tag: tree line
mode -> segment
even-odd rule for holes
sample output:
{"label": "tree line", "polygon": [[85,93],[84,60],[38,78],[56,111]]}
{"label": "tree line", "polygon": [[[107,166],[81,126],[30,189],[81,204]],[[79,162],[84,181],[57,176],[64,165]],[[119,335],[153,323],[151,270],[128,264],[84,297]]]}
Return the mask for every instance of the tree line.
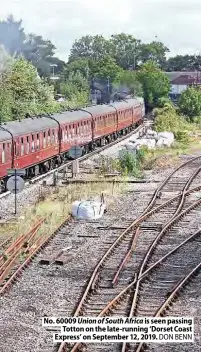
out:
{"label": "tree line", "polygon": [[[0,21],[0,117],[1,121],[12,119],[22,118],[27,114],[35,114],[50,113],[68,108],[74,108],[89,104],[90,96],[90,90],[95,80],[97,88],[103,89],[109,85],[111,89],[110,92],[124,92],[138,96],[144,96],[146,105],[149,108],[162,105],[167,100],[170,89],[170,83],[164,71],[179,70],[192,70],[199,66],[200,58],[186,55],[167,59],[166,56],[169,50],[164,44],[156,40],[149,43],[145,43],[129,34],[122,33],[113,35],[107,39],[100,35],[92,36],[88,35],[76,40],[72,46],[67,63],[55,56],[56,47],[51,41],[43,38],[39,35],[33,34],[26,34],[22,25],[22,20],[16,21],[11,14],[7,19]],[[56,93],[65,96],[66,102],[58,104],[54,98]],[[56,81],[52,82],[52,65],[54,65],[55,74],[60,78]]]}

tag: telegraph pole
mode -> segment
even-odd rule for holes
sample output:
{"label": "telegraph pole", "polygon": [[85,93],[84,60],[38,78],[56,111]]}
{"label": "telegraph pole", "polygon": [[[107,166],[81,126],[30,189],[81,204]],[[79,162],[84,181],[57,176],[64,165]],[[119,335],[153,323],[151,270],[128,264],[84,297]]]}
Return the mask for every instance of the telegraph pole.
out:
{"label": "telegraph pole", "polygon": [[110,92],[110,77],[108,75],[107,80],[107,90],[109,94]]}
{"label": "telegraph pole", "polygon": [[135,72],[136,68],[136,42],[135,40],[134,47],[133,60],[133,69]]}

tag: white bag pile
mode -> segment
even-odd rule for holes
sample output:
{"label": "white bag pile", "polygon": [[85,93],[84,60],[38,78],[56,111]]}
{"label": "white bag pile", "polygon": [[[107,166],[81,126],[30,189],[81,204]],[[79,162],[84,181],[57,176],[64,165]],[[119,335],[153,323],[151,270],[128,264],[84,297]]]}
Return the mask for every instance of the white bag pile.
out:
{"label": "white bag pile", "polygon": [[154,149],[157,147],[169,147],[173,144],[174,140],[174,134],[171,132],[163,132],[157,133],[156,131],[149,129],[146,134],[146,138],[136,139],[138,140],[132,139],[134,140],[130,139],[129,141],[130,142],[125,145],[126,150],[131,151],[137,150],[141,148],[142,146],[146,146],[149,150]]}
{"label": "white bag pile", "polygon": [[87,220],[96,220],[102,217],[106,208],[106,204],[103,202],[89,200],[87,201],[76,201],[72,203],[72,216],[78,219]]}
{"label": "white bag pile", "polygon": [[158,135],[158,140],[156,145],[159,146],[164,146],[169,147],[173,144],[174,140],[174,134],[171,132],[159,132]]}

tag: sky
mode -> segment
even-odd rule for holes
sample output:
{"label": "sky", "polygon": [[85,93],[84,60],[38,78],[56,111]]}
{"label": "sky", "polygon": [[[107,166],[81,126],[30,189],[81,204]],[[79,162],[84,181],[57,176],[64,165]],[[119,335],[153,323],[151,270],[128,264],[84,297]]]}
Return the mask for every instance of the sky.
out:
{"label": "sky", "polygon": [[145,42],[149,42],[156,39],[163,42],[170,50],[170,57],[179,54],[197,54],[201,52],[201,44],[200,40],[201,26],[201,0],[5,0],[7,1],[0,0],[3,4],[0,7],[0,19],[5,18],[8,14],[12,14],[17,19],[22,19],[24,28],[26,33],[34,33],[42,36],[46,39],[50,39],[57,48],[55,55],[66,62],[73,42],[83,36],[88,34],[92,35],[101,34],[106,37],[121,32],[131,34]]}

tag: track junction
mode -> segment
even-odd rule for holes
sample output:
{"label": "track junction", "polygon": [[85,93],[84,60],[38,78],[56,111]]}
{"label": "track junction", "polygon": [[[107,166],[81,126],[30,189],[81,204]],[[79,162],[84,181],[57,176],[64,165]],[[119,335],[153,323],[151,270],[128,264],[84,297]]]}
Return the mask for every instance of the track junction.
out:
{"label": "track junction", "polygon": [[[24,298],[23,306],[26,311],[27,300],[29,296],[36,310],[40,309],[37,304],[44,298],[46,302],[48,296],[58,294],[50,301],[56,305],[44,311],[44,305],[40,314],[59,316],[102,316],[106,315],[123,316],[160,316],[171,315],[172,304],[177,302],[183,294],[195,286],[199,290],[201,264],[200,260],[201,248],[200,233],[201,185],[201,155],[188,160],[172,172],[154,191],[151,198],[141,192],[141,205],[135,211],[135,216],[132,208],[135,203],[134,192],[129,194],[129,202],[121,212],[114,214],[111,221],[108,214],[98,223],[87,224],[83,222],[65,222],[60,225],[57,231],[47,238],[30,254],[29,263],[36,254],[46,246],[45,252],[41,252],[34,260],[33,265],[24,273],[22,282],[18,283],[17,291],[20,297]],[[144,344],[109,344],[68,345],[64,342],[59,346],[53,346],[51,340],[51,331],[47,331],[45,340],[40,338],[32,350],[39,352],[95,351],[144,351]],[[19,284],[23,284],[29,289],[28,282],[34,278],[35,286],[30,295],[24,296]],[[81,243],[69,233],[75,225],[79,226],[79,236],[83,239]],[[62,260],[56,262],[56,255],[70,243],[73,249],[66,253],[62,253]],[[65,289],[66,285],[73,290],[70,305],[74,304],[74,312],[68,308],[68,293]],[[195,345],[187,347],[199,352],[200,343],[198,331],[196,330]],[[7,270],[12,259],[8,258],[3,262],[1,277],[5,278],[3,270]],[[164,351],[174,351],[178,347],[163,344]],[[53,259],[45,266],[42,262],[47,254]],[[86,237],[89,242],[83,253],[80,244],[84,244]],[[85,236],[81,234],[83,227],[92,233]],[[9,248],[5,249],[9,243],[4,244],[4,250],[7,254],[12,252]],[[8,286],[3,282],[1,290],[3,294]],[[195,308],[195,316],[200,317],[199,309]],[[43,295],[34,297],[38,290]],[[185,346],[180,345],[180,351],[185,351]],[[160,345],[156,345],[154,351],[160,350]],[[21,247],[20,240],[14,250]],[[49,290],[52,286],[52,292],[46,291],[46,283]],[[98,254],[95,259],[92,253]],[[34,239],[33,232],[29,236]],[[153,348],[150,343],[148,350]],[[177,314],[182,315],[182,311]]]}

